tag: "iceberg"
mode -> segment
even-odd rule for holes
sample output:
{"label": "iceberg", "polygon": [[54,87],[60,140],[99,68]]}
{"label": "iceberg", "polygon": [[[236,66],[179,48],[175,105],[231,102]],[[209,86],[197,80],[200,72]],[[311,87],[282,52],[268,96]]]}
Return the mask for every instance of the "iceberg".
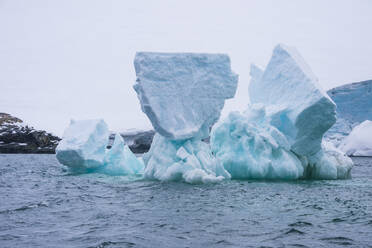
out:
{"label": "iceberg", "polygon": [[150,179],[154,179],[162,181],[184,181],[188,183],[211,183],[218,182],[225,179],[230,179],[230,174],[226,171],[222,165],[212,154],[208,144],[196,139],[189,139],[176,141],[165,138],[157,133],[154,137],[152,145],[148,153],[144,154],[143,159],[146,165],[144,173],[144,177]]}
{"label": "iceberg", "polygon": [[76,121],[72,120],[64,132],[62,139],[56,148],[56,158],[60,163],[69,167],[72,171],[83,172],[96,172],[114,175],[124,175],[141,174],[143,171],[144,165],[129,149],[120,135],[116,134],[111,135],[107,125],[102,119],[98,119],[94,120],[82,120]]}
{"label": "iceberg", "polygon": [[142,52],[136,54],[134,63],[137,79],[134,87],[140,101],[142,110],[149,118],[156,132],[150,150],[143,157],[145,165],[144,176],[145,178],[163,181],[183,181],[189,183],[201,183],[218,182],[224,179],[229,179],[230,175],[211,152],[208,144],[201,140],[209,136],[210,127],[219,119],[225,100],[234,96],[236,91],[238,76],[231,71],[229,56],[222,54],[163,53],[154,53]]}
{"label": "iceberg", "polygon": [[335,104],[322,90],[311,70],[295,49],[279,44],[274,50],[272,58],[264,71],[256,66],[251,65],[251,82],[249,88],[249,93],[252,104],[248,108],[244,114],[232,113],[224,120],[219,122],[212,128],[211,137],[211,148],[213,152],[233,178],[258,179],[268,178],[273,179],[342,179],[349,178],[353,163],[345,154],[330,144],[322,140],[324,134],[335,122]]}
{"label": "iceberg", "polygon": [[340,150],[344,151],[347,155],[352,156],[372,156],[372,121],[368,120],[367,120],[353,128],[349,135],[342,141],[339,147]]}
{"label": "iceberg", "polygon": [[134,87],[140,101],[142,110],[149,118],[156,132],[169,139],[176,140],[186,139],[195,137],[206,138],[209,134],[209,129],[219,118],[225,99],[232,98],[235,94],[237,86],[238,76],[231,71],[229,56],[222,54],[171,53],[163,53],[137,52],[134,62],[137,79],[136,83]]}
{"label": "iceberg", "polygon": [[335,104],[321,88],[316,77],[296,49],[282,45],[277,45],[274,50],[272,57],[265,70],[261,72],[257,69],[251,71],[252,79],[249,88],[249,94],[251,103],[261,103],[272,106],[271,124],[286,135],[291,146],[291,150],[300,155],[309,155],[317,153],[321,148],[321,143],[323,135],[336,121],[335,110]]}

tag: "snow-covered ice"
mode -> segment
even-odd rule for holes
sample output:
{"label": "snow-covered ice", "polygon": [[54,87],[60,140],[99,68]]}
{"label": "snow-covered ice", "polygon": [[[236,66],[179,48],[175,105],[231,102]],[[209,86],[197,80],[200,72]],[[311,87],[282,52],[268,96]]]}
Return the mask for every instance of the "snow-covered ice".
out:
{"label": "snow-covered ice", "polygon": [[156,131],[163,136],[169,139],[176,140],[186,139],[198,136],[203,139],[209,135],[209,128],[219,119],[220,113],[224,105],[225,99],[232,98],[235,94],[237,86],[238,76],[231,71],[229,56],[222,54],[173,53],[163,53],[137,52],[134,62],[137,80],[134,86],[141,104],[142,110],[147,115]]}
{"label": "snow-covered ice", "polygon": [[142,171],[144,166],[142,162],[138,159],[135,156],[124,143],[123,139],[119,134],[115,134],[115,138],[112,147],[108,150],[107,145],[109,141],[110,132],[106,123],[101,119],[97,119],[95,120],[72,120],[66,129],[61,140],[56,149],[56,156],[59,162],[67,166],[74,171],[89,172],[99,172],[112,175],[119,175],[140,174]]}
{"label": "snow-covered ice", "polygon": [[259,68],[253,67],[251,74],[252,78],[249,88],[249,94],[251,103],[262,103],[266,105],[272,105],[271,124],[280,130],[287,138],[293,151],[299,155],[309,155],[314,154],[321,149],[321,143],[323,135],[336,121],[335,112],[335,104],[321,88],[316,77],[296,49],[282,45],[277,45],[274,50],[272,57],[265,70],[262,73]]}
{"label": "snow-covered ice", "polygon": [[368,120],[366,120],[360,124],[353,128],[353,129],[350,133],[341,143],[339,147],[339,148],[347,154],[351,156],[372,156],[372,121]]}
{"label": "snow-covered ice", "polygon": [[209,145],[197,139],[176,140],[178,141],[168,139],[158,134],[156,134],[149,152],[143,155],[143,159],[146,165],[144,177],[150,179],[154,179],[164,181],[184,181],[190,183],[201,183],[218,182],[224,179],[229,179],[230,175],[224,168],[220,162],[212,154],[210,150]]}

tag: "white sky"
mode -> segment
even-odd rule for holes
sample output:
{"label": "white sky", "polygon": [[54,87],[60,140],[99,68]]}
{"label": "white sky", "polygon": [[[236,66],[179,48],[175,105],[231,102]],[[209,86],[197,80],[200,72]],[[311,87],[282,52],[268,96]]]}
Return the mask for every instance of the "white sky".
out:
{"label": "white sky", "polygon": [[186,0],[182,1],[168,0],[144,1],[140,0],[120,1],[65,0],[61,1],[43,0],[0,0],[0,112],[6,112],[21,118],[38,128],[48,130],[60,135],[71,119],[104,118],[112,130],[123,130],[131,128],[148,129],[152,126],[141,110],[139,102],[132,86],[135,81],[133,62],[135,51],[191,52],[229,53],[232,63],[232,68],[240,77],[237,95],[225,105],[224,115],[230,111],[244,109],[248,102],[249,67],[252,62],[265,67],[275,45],[281,43],[296,47],[318,77],[325,90],[342,84],[372,79],[372,1],[365,0],[333,1],[290,1]]}

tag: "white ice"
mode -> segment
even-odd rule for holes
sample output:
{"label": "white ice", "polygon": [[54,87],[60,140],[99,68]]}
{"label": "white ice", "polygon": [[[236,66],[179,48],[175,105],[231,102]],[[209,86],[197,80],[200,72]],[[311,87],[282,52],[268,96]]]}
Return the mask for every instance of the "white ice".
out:
{"label": "white ice", "polygon": [[353,128],[349,135],[342,141],[339,147],[340,149],[346,153],[351,156],[372,156],[372,121],[368,120],[367,120]]}

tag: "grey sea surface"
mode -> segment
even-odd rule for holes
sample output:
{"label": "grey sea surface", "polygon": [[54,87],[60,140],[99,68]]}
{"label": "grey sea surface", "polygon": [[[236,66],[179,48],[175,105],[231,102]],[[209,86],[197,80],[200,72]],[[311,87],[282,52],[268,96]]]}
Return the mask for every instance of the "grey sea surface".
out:
{"label": "grey sea surface", "polygon": [[355,163],[350,180],[296,181],[261,181],[253,180],[241,181],[235,180],[214,184],[204,184],[192,185],[179,182],[162,183],[155,181],[147,181],[136,178],[106,176],[101,174],[72,174],[57,162],[54,155],[11,155],[1,154],[0,159],[0,247],[194,247],[372,247],[372,158],[353,158]]}

